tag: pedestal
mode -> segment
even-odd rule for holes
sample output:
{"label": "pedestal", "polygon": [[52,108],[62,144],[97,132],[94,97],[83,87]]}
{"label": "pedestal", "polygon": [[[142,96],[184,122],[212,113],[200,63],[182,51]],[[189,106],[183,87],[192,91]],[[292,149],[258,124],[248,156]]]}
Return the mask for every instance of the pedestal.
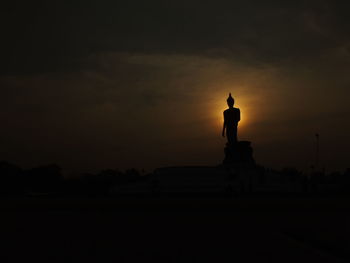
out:
{"label": "pedestal", "polygon": [[251,142],[247,141],[239,141],[239,142],[232,144],[227,143],[225,149],[224,148],[225,154],[225,158],[223,162],[224,165],[254,165],[255,163],[253,156],[253,150],[251,146]]}

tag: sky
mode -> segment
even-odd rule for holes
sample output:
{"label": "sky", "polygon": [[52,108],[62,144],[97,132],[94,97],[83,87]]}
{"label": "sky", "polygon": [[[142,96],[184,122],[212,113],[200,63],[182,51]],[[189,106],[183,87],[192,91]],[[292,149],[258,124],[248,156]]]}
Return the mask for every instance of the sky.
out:
{"label": "sky", "polygon": [[77,172],[97,171],[108,168],[118,169],[135,168],[151,170],[157,167],[184,165],[216,165],[223,162],[225,139],[221,137],[223,111],[227,107],[226,98],[231,92],[242,114],[242,119],[238,130],[239,139],[251,141],[257,163],[272,168],[295,167],[307,171],[315,162],[316,133],[320,133],[320,164],[329,171],[342,170],[350,166],[350,124],[349,119],[350,73],[350,20],[348,13],[350,5],[343,1],[194,1],[16,1],[2,4],[0,11],[1,40],[0,45],[0,158],[27,167],[56,162],[68,171]]}

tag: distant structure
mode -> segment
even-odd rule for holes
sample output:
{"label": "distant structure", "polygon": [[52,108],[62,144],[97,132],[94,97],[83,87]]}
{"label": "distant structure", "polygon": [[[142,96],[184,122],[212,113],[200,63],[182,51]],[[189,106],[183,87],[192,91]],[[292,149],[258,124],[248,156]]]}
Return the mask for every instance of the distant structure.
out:
{"label": "distant structure", "polygon": [[253,150],[251,146],[251,142],[247,141],[238,141],[238,124],[240,120],[240,109],[234,107],[234,100],[230,92],[227,102],[229,108],[223,112],[224,120],[222,134],[224,138],[226,134],[227,141],[226,146],[224,150],[225,154],[225,158],[223,162],[224,165],[254,165],[255,163],[253,156]]}

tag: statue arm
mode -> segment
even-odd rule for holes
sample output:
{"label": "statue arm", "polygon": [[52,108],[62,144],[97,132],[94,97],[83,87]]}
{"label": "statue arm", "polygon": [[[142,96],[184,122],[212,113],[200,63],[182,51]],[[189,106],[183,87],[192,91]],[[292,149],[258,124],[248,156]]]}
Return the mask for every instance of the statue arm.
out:
{"label": "statue arm", "polygon": [[225,137],[225,133],[226,125],[225,117],[224,116],[224,121],[223,125],[222,136]]}
{"label": "statue arm", "polygon": [[241,119],[241,114],[239,108],[238,111],[238,123]]}

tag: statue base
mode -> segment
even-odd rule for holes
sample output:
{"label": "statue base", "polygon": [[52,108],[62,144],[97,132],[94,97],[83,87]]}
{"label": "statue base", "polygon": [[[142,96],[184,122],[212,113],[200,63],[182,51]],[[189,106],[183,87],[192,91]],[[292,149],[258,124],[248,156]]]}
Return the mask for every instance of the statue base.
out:
{"label": "statue base", "polygon": [[251,142],[247,141],[238,141],[238,142],[231,144],[227,143],[225,149],[224,148],[225,154],[225,159],[223,160],[223,164],[226,165],[255,165],[255,162],[253,156],[253,150],[251,146]]}

